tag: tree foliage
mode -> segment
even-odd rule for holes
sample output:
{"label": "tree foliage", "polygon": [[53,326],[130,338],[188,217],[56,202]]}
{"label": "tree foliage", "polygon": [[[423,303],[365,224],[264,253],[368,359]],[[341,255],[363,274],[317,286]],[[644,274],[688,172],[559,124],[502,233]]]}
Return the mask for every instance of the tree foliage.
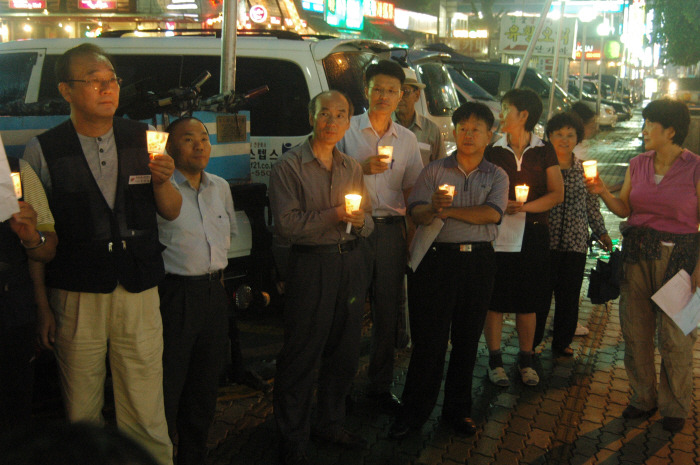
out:
{"label": "tree foliage", "polygon": [[647,10],[654,9],[652,42],[661,45],[664,59],[669,62],[682,66],[694,66],[700,61],[700,41],[696,40],[700,37],[700,3],[696,0],[650,0],[647,4]]}

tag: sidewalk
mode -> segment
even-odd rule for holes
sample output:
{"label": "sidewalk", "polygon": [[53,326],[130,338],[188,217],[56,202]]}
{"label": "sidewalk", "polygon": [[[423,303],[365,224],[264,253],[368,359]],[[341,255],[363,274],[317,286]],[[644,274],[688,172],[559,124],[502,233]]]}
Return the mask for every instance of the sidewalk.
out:
{"label": "sidewalk", "polygon": [[[695,408],[683,431],[673,436],[662,429],[658,413],[646,420],[626,421],[621,416],[628,402],[628,383],[623,364],[623,344],[618,315],[617,301],[595,306],[584,296],[580,310],[580,321],[590,329],[590,335],[576,338],[573,345],[576,355],[572,358],[554,358],[550,350],[551,334],[547,334],[536,363],[542,383],[532,389],[519,382],[514,366],[518,350],[514,320],[507,319],[504,326],[504,361],[513,385],[507,388],[494,387],[487,379],[488,352],[482,338],[474,375],[474,400],[473,417],[479,426],[477,434],[469,439],[456,435],[439,423],[442,396],[430,419],[421,430],[401,441],[386,438],[392,417],[376,412],[375,406],[364,399],[368,359],[364,349],[353,392],[355,404],[348,416],[347,427],[364,435],[369,441],[368,450],[350,451],[312,445],[309,454],[311,463],[320,465],[343,464],[391,465],[476,464],[666,464],[683,465],[700,464],[700,409]],[[277,450],[272,409],[272,394],[265,395],[235,386],[220,391],[215,422],[210,433],[209,465],[240,464],[277,464]],[[629,158],[639,153],[641,117],[638,111],[632,120],[598,135],[589,151],[590,157],[598,160],[603,179],[610,185],[622,182]],[[241,327],[244,356],[253,364],[272,358],[281,345],[281,327],[277,318],[268,318],[262,323],[244,321]],[[407,350],[397,354],[394,391],[400,398],[411,352]],[[700,346],[695,347],[694,373],[696,406],[700,395]],[[619,219],[606,212],[605,219],[612,238],[619,238]],[[587,271],[595,266],[595,256],[588,256]],[[586,295],[588,283],[585,279],[582,295]]]}

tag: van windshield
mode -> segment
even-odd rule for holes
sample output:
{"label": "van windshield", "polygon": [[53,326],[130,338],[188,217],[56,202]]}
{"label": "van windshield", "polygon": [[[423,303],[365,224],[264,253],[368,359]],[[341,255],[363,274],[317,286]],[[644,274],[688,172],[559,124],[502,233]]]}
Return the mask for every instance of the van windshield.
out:
{"label": "van windshield", "polygon": [[351,98],[354,108],[354,114],[357,115],[364,113],[368,108],[368,102],[364,90],[364,71],[367,66],[377,58],[374,54],[363,52],[337,52],[327,56],[323,60],[323,65],[328,83],[329,89],[342,91]]}
{"label": "van windshield", "polygon": [[420,76],[420,82],[424,83],[426,87],[424,91],[428,106],[428,110],[432,116],[450,116],[455,109],[459,107],[459,101],[452,81],[445,67],[440,63],[429,63],[417,66],[417,72]]}

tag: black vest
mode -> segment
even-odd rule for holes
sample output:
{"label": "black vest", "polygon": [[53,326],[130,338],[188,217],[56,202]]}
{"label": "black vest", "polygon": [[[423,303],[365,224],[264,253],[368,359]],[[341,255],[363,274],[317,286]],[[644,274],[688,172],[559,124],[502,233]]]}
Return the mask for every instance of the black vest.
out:
{"label": "black vest", "polygon": [[[0,337],[5,337],[7,332],[12,328],[33,322],[36,316],[32,283],[28,270],[26,253],[17,236],[11,229],[8,221],[0,222]],[[19,159],[8,157],[11,172],[20,172]]]}
{"label": "black vest", "polygon": [[151,183],[130,183],[130,176],[150,175],[146,138],[146,124],[115,117],[113,127],[118,156],[118,180],[114,208],[110,209],[93,176],[82,150],[79,139],[70,119],[38,137],[51,177],[52,186],[49,202],[55,221],[55,227],[59,240],[55,259],[47,265],[46,286],[73,291],[99,293],[111,293],[119,282],[128,292],[140,292],[156,285],[165,274],[161,253],[163,249],[158,240],[155,200]]}

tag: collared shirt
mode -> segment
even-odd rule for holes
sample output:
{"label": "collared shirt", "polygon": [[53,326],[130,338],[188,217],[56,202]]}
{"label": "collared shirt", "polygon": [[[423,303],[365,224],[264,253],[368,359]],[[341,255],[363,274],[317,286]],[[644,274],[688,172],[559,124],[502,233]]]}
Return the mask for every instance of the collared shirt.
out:
{"label": "collared shirt", "polygon": [[[450,157],[438,160],[429,164],[421,173],[409,198],[409,210],[420,204],[429,204],[433,193],[443,184],[455,185],[455,191],[452,205],[456,207],[469,207],[485,205],[493,208],[502,216],[507,206],[509,181],[506,173],[503,169],[484,159],[476,168],[467,175],[459,165],[455,151]],[[479,225],[467,223],[453,218],[447,218],[444,225],[436,238],[436,242],[450,242],[454,243],[492,241],[496,239],[497,233],[497,227],[496,223]]]}
{"label": "collared shirt", "polygon": [[588,248],[589,226],[599,236],[607,233],[600,209],[599,199],[597,195],[589,193],[586,188],[582,161],[574,156],[571,168],[562,170],[565,194],[564,202],[552,208],[549,215],[550,245],[551,250],[586,253]]}
{"label": "collared shirt", "polygon": [[365,184],[370,194],[374,216],[382,216],[405,215],[406,209],[403,191],[412,188],[423,167],[416,137],[411,131],[391,121],[387,132],[380,138],[372,126],[367,111],[364,114],[352,117],[349,128],[346,132],[344,137],[337,145],[340,151],[346,153],[361,163],[370,156],[378,155],[378,146],[393,146],[393,156],[390,168],[383,173],[372,175],[365,175]]}
{"label": "collared shirt", "polygon": [[[413,122],[407,128],[413,132],[417,137],[419,148],[424,166],[426,166],[431,162],[446,157],[446,151],[443,136],[439,128],[434,122],[415,111]],[[394,112],[391,119],[396,123],[401,124]]]}
{"label": "collared shirt", "polygon": [[362,194],[361,209],[365,210],[365,226],[360,235],[366,237],[372,232],[374,225],[371,216],[371,209],[369,195],[364,185],[362,169],[356,161],[334,148],[331,170],[327,170],[321,161],[316,158],[309,139],[305,142],[287,151],[272,167],[269,196],[277,234],[294,244],[309,245],[326,245],[346,242],[356,238],[355,232],[346,233],[347,224],[338,220],[336,206],[345,205],[345,194]]}
{"label": "collared shirt", "polygon": [[[528,202],[540,198],[548,193],[547,180],[547,169],[551,166],[559,166],[556,154],[551,144],[545,143],[532,132],[530,142],[524,149],[520,160],[508,144],[506,135],[486,148],[484,155],[486,159],[504,169],[508,175],[510,181],[509,192],[509,199],[515,200],[515,186],[524,184],[529,185]],[[527,222],[547,222],[549,211],[540,213],[527,213]]]}
{"label": "collared shirt", "polygon": [[23,192],[23,200],[32,206],[37,214],[37,224],[36,229],[45,232],[51,232],[55,231],[54,224],[54,218],[50,210],[45,192],[40,180],[32,168],[27,161],[20,159],[19,161]]}
{"label": "collared shirt", "polygon": [[[116,143],[112,127],[106,133],[98,137],[90,137],[78,134],[79,140],[88,165],[102,194],[110,208],[114,208],[117,187],[118,173],[118,157]],[[23,158],[28,161],[40,178],[46,190],[49,194],[52,187],[50,173],[39,142],[34,136],[26,145]],[[149,124],[149,129],[154,129]]]}
{"label": "collared shirt", "polygon": [[166,272],[186,276],[195,276],[222,270],[227,266],[227,255],[232,239],[238,233],[233,202],[228,182],[218,176],[203,171],[199,189],[195,190],[182,173],[175,169],[171,182],[181,194],[183,200],[180,214],[174,221],[168,221],[157,215],[160,242],[167,248],[162,253]]}

